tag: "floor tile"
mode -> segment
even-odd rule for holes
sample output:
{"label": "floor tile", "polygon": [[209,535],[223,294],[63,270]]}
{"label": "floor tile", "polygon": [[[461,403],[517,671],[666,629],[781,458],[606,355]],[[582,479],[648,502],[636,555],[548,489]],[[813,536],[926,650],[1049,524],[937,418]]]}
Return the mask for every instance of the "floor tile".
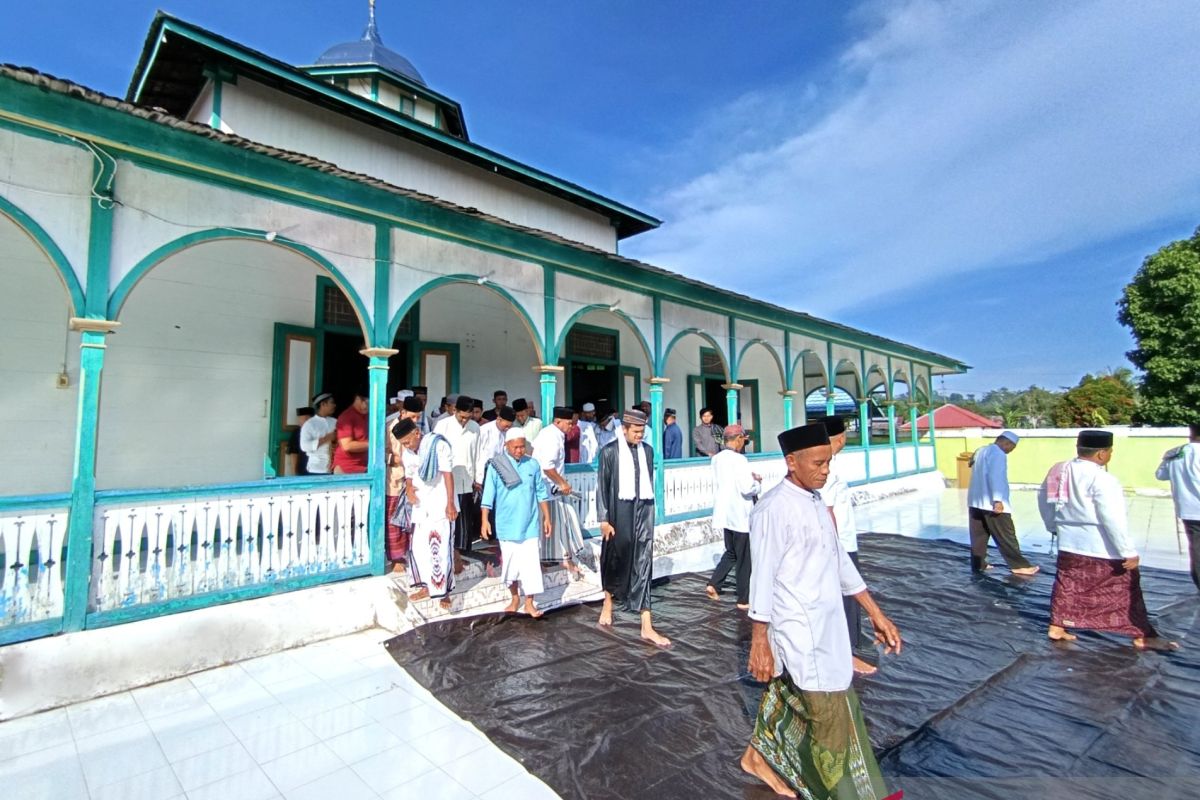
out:
{"label": "floor tile", "polygon": [[351,703],[347,698],[321,679],[314,676],[311,680],[297,681],[281,686],[273,687],[272,692],[279,702],[298,718],[304,719]]}
{"label": "floor tile", "polygon": [[68,718],[64,715],[45,724],[8,733],[4,726],[0,725],[0,762],[41,750],[66,744],[74,745],[74,737]]}
{"label": "floor tile", "polygon": [[471,753],[468,758],[457,759],[442,765],[442,769],[458,783],[478,795],[491,790],[526,771],[522,765],[499,749],[485,740],[486,745]]}
{"label": "floor tile", "polygon": [[254,768],[226,777],[188,792],[187,796],[188,800],[271,800],[282,797],[275,786],[259,767]]}
{"label": "floor tile", "polygon": [[295,660],[288,651],[283,651],[244,662],[240,664],[244,671],[269,690],[270,685],[300,678],[309,677],[312,673]]}
{"label": "floor tile", "polygon": [[185,760],[200,754],[236,743],[236,738],[223,722],[218,721],[213,723],[192,727],[175,729],[155,735],[168,761],[174,763]]}
{"label": "floor tile", "polygon": [[235,736],[241,739],[282,726],[298,724],[300,720],[281,704],[275,704],[251,712],[247,714],[228,719],[226,723]]}
{"label": "floor tile", "polygon": [[379,721],[402,740],[410,741],[430,734],[440,729],[455,724],[456,720],[441,708],[430,704],[423,703]]}
{"label": "floor tile", "polygon": [[272,761],[280,757],[319,743],[318,737],[302,724],[298,719],[291,723],[260,731],[242,738],[241,742],[257,763],[262,764]]}
{"label": "floor tile", "polygon": [[422,701],[405,690],[400,688],[394,688],[356,703],[356,705],[375,720],[382,720],[421,705]]}
{"label": "floor tile", "polygon": [[[383,800],[412,800],[416,798],[423,800],[476,800],[476,795],[456,782],[441,770],[436,768],[394,788],[381,793]],[[518,800],[515,796],[512,800]]]}
{"label": "floor tile", "polygon": [[436,768],[431,762],[408,745],[401,745],[383,751],[351,765],[352,769],[370,786],[377,792],[383,792],[412,780],[418,776]]}
{"label": "floor tile", "polygon": [[251,677],[237,664],[232,664],[192,674],[188,676],[193,685],[203,693],[206,689],[237,684],[242,682]]}
{"label": "floor tile", "polygon": [[221,722],[221,718],[206,702],[202,705],[190,706],[170,714],[147,719],[146,723],[157,736],[163,735],[179,731],[185,731]]}
{"label": "floor tile", "polygon": [[261,766],[263,770],[277,788],[285,792],[344,768],[345,764],[325,744],[317,744],[280,757]]}
{"label": "floor tile", "polygon": [[443,766],[478,750],[486,745],[490,745],[487,739],[473,729],[462,723],[455,723],[411,740],[410,743],[414,748],[437,766]]}
{"label": "floor tile", "polygon": [[171,764],[184,789],[190,792],[195,789],[236,774],[249,770],[257,765],[253,758],[240,743],[235,742],[218,748],[204,752],[187,759]]}
{"label": "floor tile", "polygon": [[66,708],[59,708],[53,710],[30,715],[11,720],[0,722],[0,737],[4,737],[46,726],[58,721],[67,720]]}
{"label": "floor tile", "polygon": [[220,715],[225,719],[241,716],[260,709],[278,704],[279,700],[255,681],[249,684],[239,684],[205,696],[209,705]]}
{"label": "floor tile", "polygon": [[67,712],[74,735],[77,740],[87,739],[97,734],[131,725],[144,719],[132,695],[126,692],[108,696],[69,706]]}
{"label": "floor tile", "polygon": [[379,695],[392,689],[400,687],[399,674],[402,670],[394,664],[388,667],[372,670],[363,676],[347,682],[338,682],[338,691],[352,701],[364,700]]}
{"label": "floor tile", "polygon": [[285,792],[286,800],[328,800],[333,797],[339,800],[375,800],[379,797],[350,767],[344,767],[337,771]]}
{"label": "floor tile", "polygon": [[0,793],[3,797],[24,800],[77,800],[88,797],[88,787],[73,745],[61,745],[0,763]]}
{"label": "floor tile", "polygon": [[93,792],[106,785],[167,765],[167,761],[152,731],[144,721],[133,725],[99,734],[88,739],[76,740],[79,758],[89,789]]}
{"label": "floor tile", "polygon": [[183,789],[170,766],[161,767],[106,785],[91,793],[91,800],[168,800],[181,794]]}
{"label": "floor tile", "polygon": [[480,795],[481,800],[546,800],[558,800],[559,796],[552,789],[532,775],[523,773]]}
{"label": "floor tile", "polygon": [[329,739],[325,742],[341,760],[348,764],[352,764],[390,748],[398,746],[403,743],[399,738],[377,723],[371,723]]}
{"label": "floor tile", "polygon": [[305,719],[304,724],[320,738],[326,740],[371,723],[375,721],[367,713],[353,704],[349,703]]}
{"label": "floor tile", "polygon": [[144,718],[148,720],[170,715],[200,707],[208,706],[205,699],[187,678],[134,690],[131,693]]}
{"label": "floor tile", "polygon": [[36,774],[53,771],[65,765],[74,765],[78,768],[78,754],[74,743],[68,743],[32,752],[0,762],[0,786],[23,777],[30,777]]}

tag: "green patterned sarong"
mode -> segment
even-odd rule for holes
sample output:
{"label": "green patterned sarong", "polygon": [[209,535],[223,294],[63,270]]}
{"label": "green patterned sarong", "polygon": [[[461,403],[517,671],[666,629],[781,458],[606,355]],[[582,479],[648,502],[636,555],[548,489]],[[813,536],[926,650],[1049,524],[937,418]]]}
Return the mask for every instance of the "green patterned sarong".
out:
{"label": "green patterned sarong", "polygon": [[787,675],[772,679],[763,697],[750,744],[803,800],[886,800],[889,796],[869,743],[857,697],[852,688],[839,692],[804,691],[797,688]]}

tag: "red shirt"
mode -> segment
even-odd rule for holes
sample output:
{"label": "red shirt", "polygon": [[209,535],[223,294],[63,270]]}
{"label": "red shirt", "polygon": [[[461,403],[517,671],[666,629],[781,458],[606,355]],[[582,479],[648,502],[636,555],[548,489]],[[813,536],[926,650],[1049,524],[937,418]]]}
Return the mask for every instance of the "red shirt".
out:
{"label": "red shirt", "polygon": [[581,458],[580,451],[580,445],[581,431],[578,425],[573,425],[565,435],[565,463],[579,463]]}
{"label": "red shirt", "polygon": [[356,441],[367,441],[369,437],[369,416],[360,413],[352,405],[338,416],[336,428],[336,436],[339,444],[335,449],[332,466],[334,470],[347,474],[365,473],[367,470],[369,453],[368,449],[352,453],[345,451],[340,445],[340,441],[345,438],[350,438]]}

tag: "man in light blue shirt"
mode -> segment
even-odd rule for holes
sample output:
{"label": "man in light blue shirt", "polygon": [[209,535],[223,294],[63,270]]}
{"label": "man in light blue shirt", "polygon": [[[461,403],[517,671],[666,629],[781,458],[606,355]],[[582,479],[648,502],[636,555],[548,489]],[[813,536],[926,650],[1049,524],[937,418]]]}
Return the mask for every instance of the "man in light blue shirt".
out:
{"label": "man in light blue shirt", "polygon": [[972,458],[972,474],[968,491],[969,527],[971,542],[971,571],[977,573],[992,569],[987,563],[989,539],[994,539],[1012,574],[1028,576],[1038,573],[1039,567],[1032,565],[1021,552],[1011,514],[1010,491],[1007,475],[1007,456],[1017,447],[1019,436],[1011,431],[1004,431],[990,444],[977,451]]}
{"label": "man in light blue shirt", "polygon": [[[525,596],[524,611],[535,619],[544,613],[535,605],[533,597],[544,591],[540,560],[539,533],[548,538],[552,531],[549,504],[549,492],[539,462],[526,456],[526,432],[515,424],[505,434],[504,452],[492,458],[483,484],[481,536],[486,540],[492,538],[493,526],[500,545],[503,563],[502,581],[509,586],[512,600],[505,612],[516,613],[520,606],[520,595],[523,589]],[[489,520],[489,511],[494,511],[494,521]]]}
{"label": "man in light blue shirt", "polygon": [[1192,423],[1190,427],[1190,443],[1166,451],[1156,473],[1156,479],[1170,481],[1177,515],[1182,521],[1189,540],[1191,577],[1200,590],[1200,423]]}

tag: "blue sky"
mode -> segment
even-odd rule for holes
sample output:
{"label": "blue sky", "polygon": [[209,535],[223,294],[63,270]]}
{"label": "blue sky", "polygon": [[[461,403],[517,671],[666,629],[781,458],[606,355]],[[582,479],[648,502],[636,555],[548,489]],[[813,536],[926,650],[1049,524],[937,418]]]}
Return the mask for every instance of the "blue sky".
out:
{"label": "blue sky", "polygon": [[[622,252],[711,282],[960,358],[975,369],[944,381],[946,391],[982,392],[997,386],[1066,386],[1088,373],[1123,366],[1132,341],[1115,320],[1115,300],[1144,257],[1168,241],[1188,236],[1200,223],[1200,18],[1193,0],[1136,3],[1108,0],[1050,3],[1021,0],[846,2],[756,0],[752,3],[612,0],[590,3],[379,0],[379,26],[387,44],[410,58],[432,86],[462,102],[473,140],[664,218],[664,228],[624,242]],[[122,96],[157,3],[122,0],[90,3],[44,0],[9,8],[0,35],[0,61],[31,66]],[[164,9],[293,64],[311,63],[328,45],[362,34],[367,0],[175,1]]]}

